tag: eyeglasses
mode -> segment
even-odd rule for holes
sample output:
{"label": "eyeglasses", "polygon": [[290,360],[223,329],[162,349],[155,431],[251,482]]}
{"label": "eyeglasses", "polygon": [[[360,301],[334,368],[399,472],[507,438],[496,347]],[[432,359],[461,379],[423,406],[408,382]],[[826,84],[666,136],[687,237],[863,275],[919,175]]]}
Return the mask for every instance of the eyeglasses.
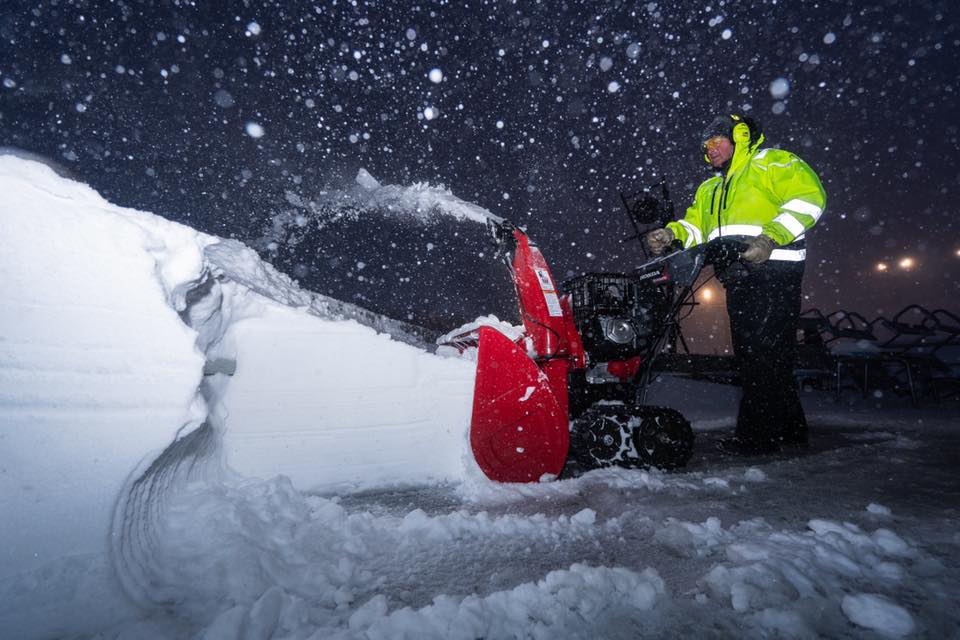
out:
{"label": "eyeglasses", "polygon": [[726,138],[722,136],[714,136],[707,140],[702,143],[702,150],[704,154],[717,148],[721,145]]}

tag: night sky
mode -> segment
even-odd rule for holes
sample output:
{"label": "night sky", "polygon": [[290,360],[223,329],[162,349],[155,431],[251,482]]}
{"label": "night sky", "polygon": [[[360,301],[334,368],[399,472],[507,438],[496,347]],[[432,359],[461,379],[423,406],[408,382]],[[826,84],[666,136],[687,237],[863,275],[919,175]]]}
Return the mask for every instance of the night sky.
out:
{"label": "night sky", "polygon": [[[960,14],[954,2],[623,2],[8,2],[0,15],[0,144],[47,156],[118,204],[148,210],[217,235],[238,238],[259,247],[275,216],[350,184],[362,166],[384,183],[444,185],[457,195],[527,227],[560,278],[592,270],[627,270],[642,260],[638,245],[620,242],[629,232],[618,195],[666,178],[681,214],[699,182],[710,175],[699,151],[700,130],[718,113],[742,111],[762,121],[769,144],[796,152],[818,172],[828,193],[828,211],[808,238],[807,305],[889,315],[911,301],[958,311],[960,268],[957,61],[960,57]],[[352,223],[314,228],[315,236],[267,256],[310,288],[438,327],[469,315],[458,303],[459,292],[492,290],[495,275],[478,273],[475,259],[483,241],[444,223],[428,230],[370,216]],[[897,265],[909,255],[916,263],[908,270]]]}

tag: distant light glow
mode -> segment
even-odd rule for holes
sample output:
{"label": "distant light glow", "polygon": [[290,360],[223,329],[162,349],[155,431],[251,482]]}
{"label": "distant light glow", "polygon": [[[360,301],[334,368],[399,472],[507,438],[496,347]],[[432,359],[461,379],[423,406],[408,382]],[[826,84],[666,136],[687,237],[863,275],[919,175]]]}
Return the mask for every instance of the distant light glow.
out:
{"label": "distant light glow", "polygon": [[958,257],[960,257],[960,248],[959,248],[955,251],[955,255]]}
{"label": "distant light glow", "polygon": [[915,260],[910,257],[905,257],[900,260],[898,264],[901,269],[907,270],[912,269],[915,265]]}
{"label": "distant light glow", "polygon": [[883,262],[879,262],[876,266],[876,270],[879,272],[885,272],[889,269],[887,264]]}
{"label": "distant light glow", "polygon": [[714,294],[713,290],[709,288],[705,288],[702,292],[702,296],[704,301],[709,301],[713,299]]}

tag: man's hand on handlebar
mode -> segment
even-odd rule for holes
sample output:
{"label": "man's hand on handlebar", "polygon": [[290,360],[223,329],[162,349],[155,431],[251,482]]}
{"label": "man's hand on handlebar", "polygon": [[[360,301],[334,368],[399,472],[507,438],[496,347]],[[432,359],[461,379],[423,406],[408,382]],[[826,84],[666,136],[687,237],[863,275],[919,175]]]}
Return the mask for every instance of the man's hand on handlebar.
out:
{"label": "man's hand on handlebar", "polygon": [[648,246],[654,255],[661,255],[675,238],[674,232],[667,228],[661,228],[649,232],[645,237]]}
{"label": "man's hand on handlebar", "polygon": [[747,262],[757,264],[762,263],[768,260],[776,244],[772,239],[762,234],[757,236],[749,238],[743,242],[745,247],[741,254],[741,259]]}

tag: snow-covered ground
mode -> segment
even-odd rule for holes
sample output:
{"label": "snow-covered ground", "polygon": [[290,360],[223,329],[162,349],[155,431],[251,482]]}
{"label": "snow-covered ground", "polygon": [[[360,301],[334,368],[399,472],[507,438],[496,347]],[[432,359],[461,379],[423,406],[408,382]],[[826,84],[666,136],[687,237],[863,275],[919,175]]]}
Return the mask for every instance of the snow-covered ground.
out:
{"label": "snow-covered ground", "polygon": [[497,485],[484,480],[470,460],[467,438],[474,363],[420,349],[400,324],[377,327],[406,337],[402,343],[372,329],[361,312],[301,290],[246,248],[146,214],[112,206],[90,190],[32,162],[0,156],[0,237],[0,490],[0,638],[311,638],[958,637],[960,581],[957,577],[960,439],[956,403],[913,409],[895,397],[835,403],[815,392],[804,395],[814,434],[809,452],[736,461],[714,454],[713,440],[732,423],[735,389],[665,377],[655,383],[650,400],[684,410],[698,432],[697,453],[683,473],[604,469],[573,479],[530,485]]}

